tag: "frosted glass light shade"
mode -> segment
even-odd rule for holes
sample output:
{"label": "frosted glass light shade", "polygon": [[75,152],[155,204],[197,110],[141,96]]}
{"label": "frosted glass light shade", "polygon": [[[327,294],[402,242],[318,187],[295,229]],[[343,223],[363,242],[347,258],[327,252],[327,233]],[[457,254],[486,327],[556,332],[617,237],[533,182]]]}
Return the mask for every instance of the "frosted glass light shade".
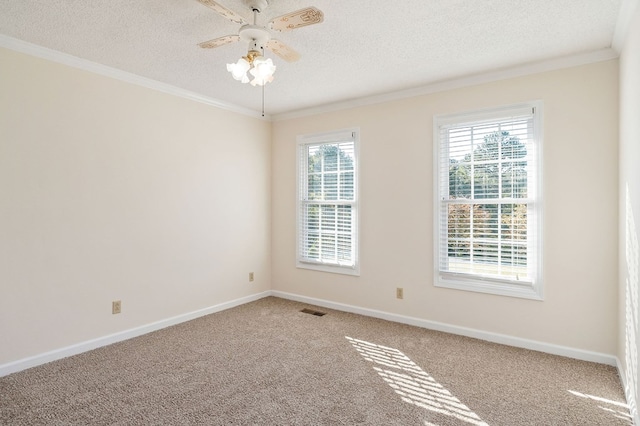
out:
{"label": "frosted glass light shade", "polygon": [[234,79],[242,82],[243,83],[248,83],[249,79],[246,72],[250,69],[250,65],[248,61],[243,58],[240,58],[237,63],[233,64],[227,64],[227,69],[232,75]]}
{"label": "frosted glass light shade", "polygon": [[273,81],[273,75],[276,69],[276,67],[271,59],[272,58],[266,58],[268,59],[262,57],[254,59],[253,66],[249,72],[255,78],[251,81],[251,85],[255,86],[258,85],[263,86],[267,83]]}

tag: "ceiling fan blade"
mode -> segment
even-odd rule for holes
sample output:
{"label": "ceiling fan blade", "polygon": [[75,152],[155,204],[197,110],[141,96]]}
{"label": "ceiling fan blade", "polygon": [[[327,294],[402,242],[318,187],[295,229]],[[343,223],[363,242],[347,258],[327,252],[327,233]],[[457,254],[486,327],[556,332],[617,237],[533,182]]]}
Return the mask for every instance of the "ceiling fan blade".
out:
{"label": "ceiling fan blade", "polygon": [[248,24],[243,17],[235,12],[225,7],[213,0],[197,0],[202,4],[210,8],[225,18],[235,23],[240,24]]}
{"label": "ceiling fan blade", "polygon": [[239,35],[230,35],[221,37],[197,44],[202,48],[216,48],[226,44],[239,41],[240,39]]}
{"label": "ceiling fan blade", "polygon": [[270,28],[276,31],[288,31],[305,26],[321,23],[324,18],[323,12],[314,7],[308,7],[281,16],[273,19],[269,24]]}
{"label": "ceiling fan blade", "polygon": [[292,62],[296,61],[300,58],[300,54],[287,45],[276,39],[271,39],[266,43],[266,48],[272,51],[272,52],[288,62]]}

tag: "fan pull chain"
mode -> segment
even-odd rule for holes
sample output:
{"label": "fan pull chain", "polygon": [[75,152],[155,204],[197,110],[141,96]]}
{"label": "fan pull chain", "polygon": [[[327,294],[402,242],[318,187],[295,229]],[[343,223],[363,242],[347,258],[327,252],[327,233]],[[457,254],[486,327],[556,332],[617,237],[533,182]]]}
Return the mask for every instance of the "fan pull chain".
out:
{"label": "fan pull chain", "polygon": [[[262,86],[262,117],[266,116],[265,115],[265,90],[266,82],[264,82]],[[261,48],[261,49],[263,57],[264,57],[264,47]]]}
{"label": "fan pull chain", "polygon": [[265,88],[266,84],[265,84],[263,85],[262,86],[262,117],[266,116],[265,115]]}

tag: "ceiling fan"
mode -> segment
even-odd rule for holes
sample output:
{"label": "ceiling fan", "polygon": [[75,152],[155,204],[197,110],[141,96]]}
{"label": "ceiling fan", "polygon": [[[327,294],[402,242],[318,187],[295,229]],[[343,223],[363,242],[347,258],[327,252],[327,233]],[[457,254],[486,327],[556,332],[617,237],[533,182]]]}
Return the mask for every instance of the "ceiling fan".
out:
{"label": "ceiling fan", "polygon": [[[238,41],[248,42],[248,54],[239,59],[237,63],[227,65],[227,69],[237,81],[263,86],[268,82],[272,82],[275,66],[270,58],[265,59],[263,54],[265,48],[288,62],[293,62],[299,59],[300,55],[293,49],[279,40],[271,38],[270,30],[281,32],[289,31],[322,22],[324,18],[323,12],[314,7],[308,7],[274,18],[265,26],[257,26],[257,15],[265,10],[272,0],[243,0],[244,4],[253,12],[253,24],[248,23],[241,15],[212,0],[197,0],[202,4],[210,8],[225,18],[235,23],[242,25],[237,35],[227,35],[197,44],[202,48],[208,49],[215,48]],[[254,77],[250,82],[247,72]]]}

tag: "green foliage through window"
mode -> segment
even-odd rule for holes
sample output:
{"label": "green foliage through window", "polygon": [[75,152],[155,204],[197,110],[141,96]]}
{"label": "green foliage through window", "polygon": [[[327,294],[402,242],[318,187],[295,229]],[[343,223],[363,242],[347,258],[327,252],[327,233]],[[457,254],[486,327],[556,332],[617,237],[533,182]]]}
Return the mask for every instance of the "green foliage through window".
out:
{"label": "green foliage through window", "polygon": [[449,150],[457,155],[449,157],[447,218],[447,255],[453,268],[465,272],[493,275],[512,275],[517,279],[526,277],[527,257],[527,201],[528,193],[527,148],[518,135],[526,130],[526,123],[511,124],[515,134],[508,130],[496,129],[496,125],[451,129],[449,135]]}
{"label": "green foliage through window", "polygon": [[303,262],[316,263],[324,265],[354,266],[356,261],[355,256],[355,213],[356,191],[355,180],[356,176],[355,141],[343,141],[332,143],[318,143],[302,145],[300,153],[300,171],[305,172],[301,174],[300,210],[301,223],[300,228],[299,257]]}

